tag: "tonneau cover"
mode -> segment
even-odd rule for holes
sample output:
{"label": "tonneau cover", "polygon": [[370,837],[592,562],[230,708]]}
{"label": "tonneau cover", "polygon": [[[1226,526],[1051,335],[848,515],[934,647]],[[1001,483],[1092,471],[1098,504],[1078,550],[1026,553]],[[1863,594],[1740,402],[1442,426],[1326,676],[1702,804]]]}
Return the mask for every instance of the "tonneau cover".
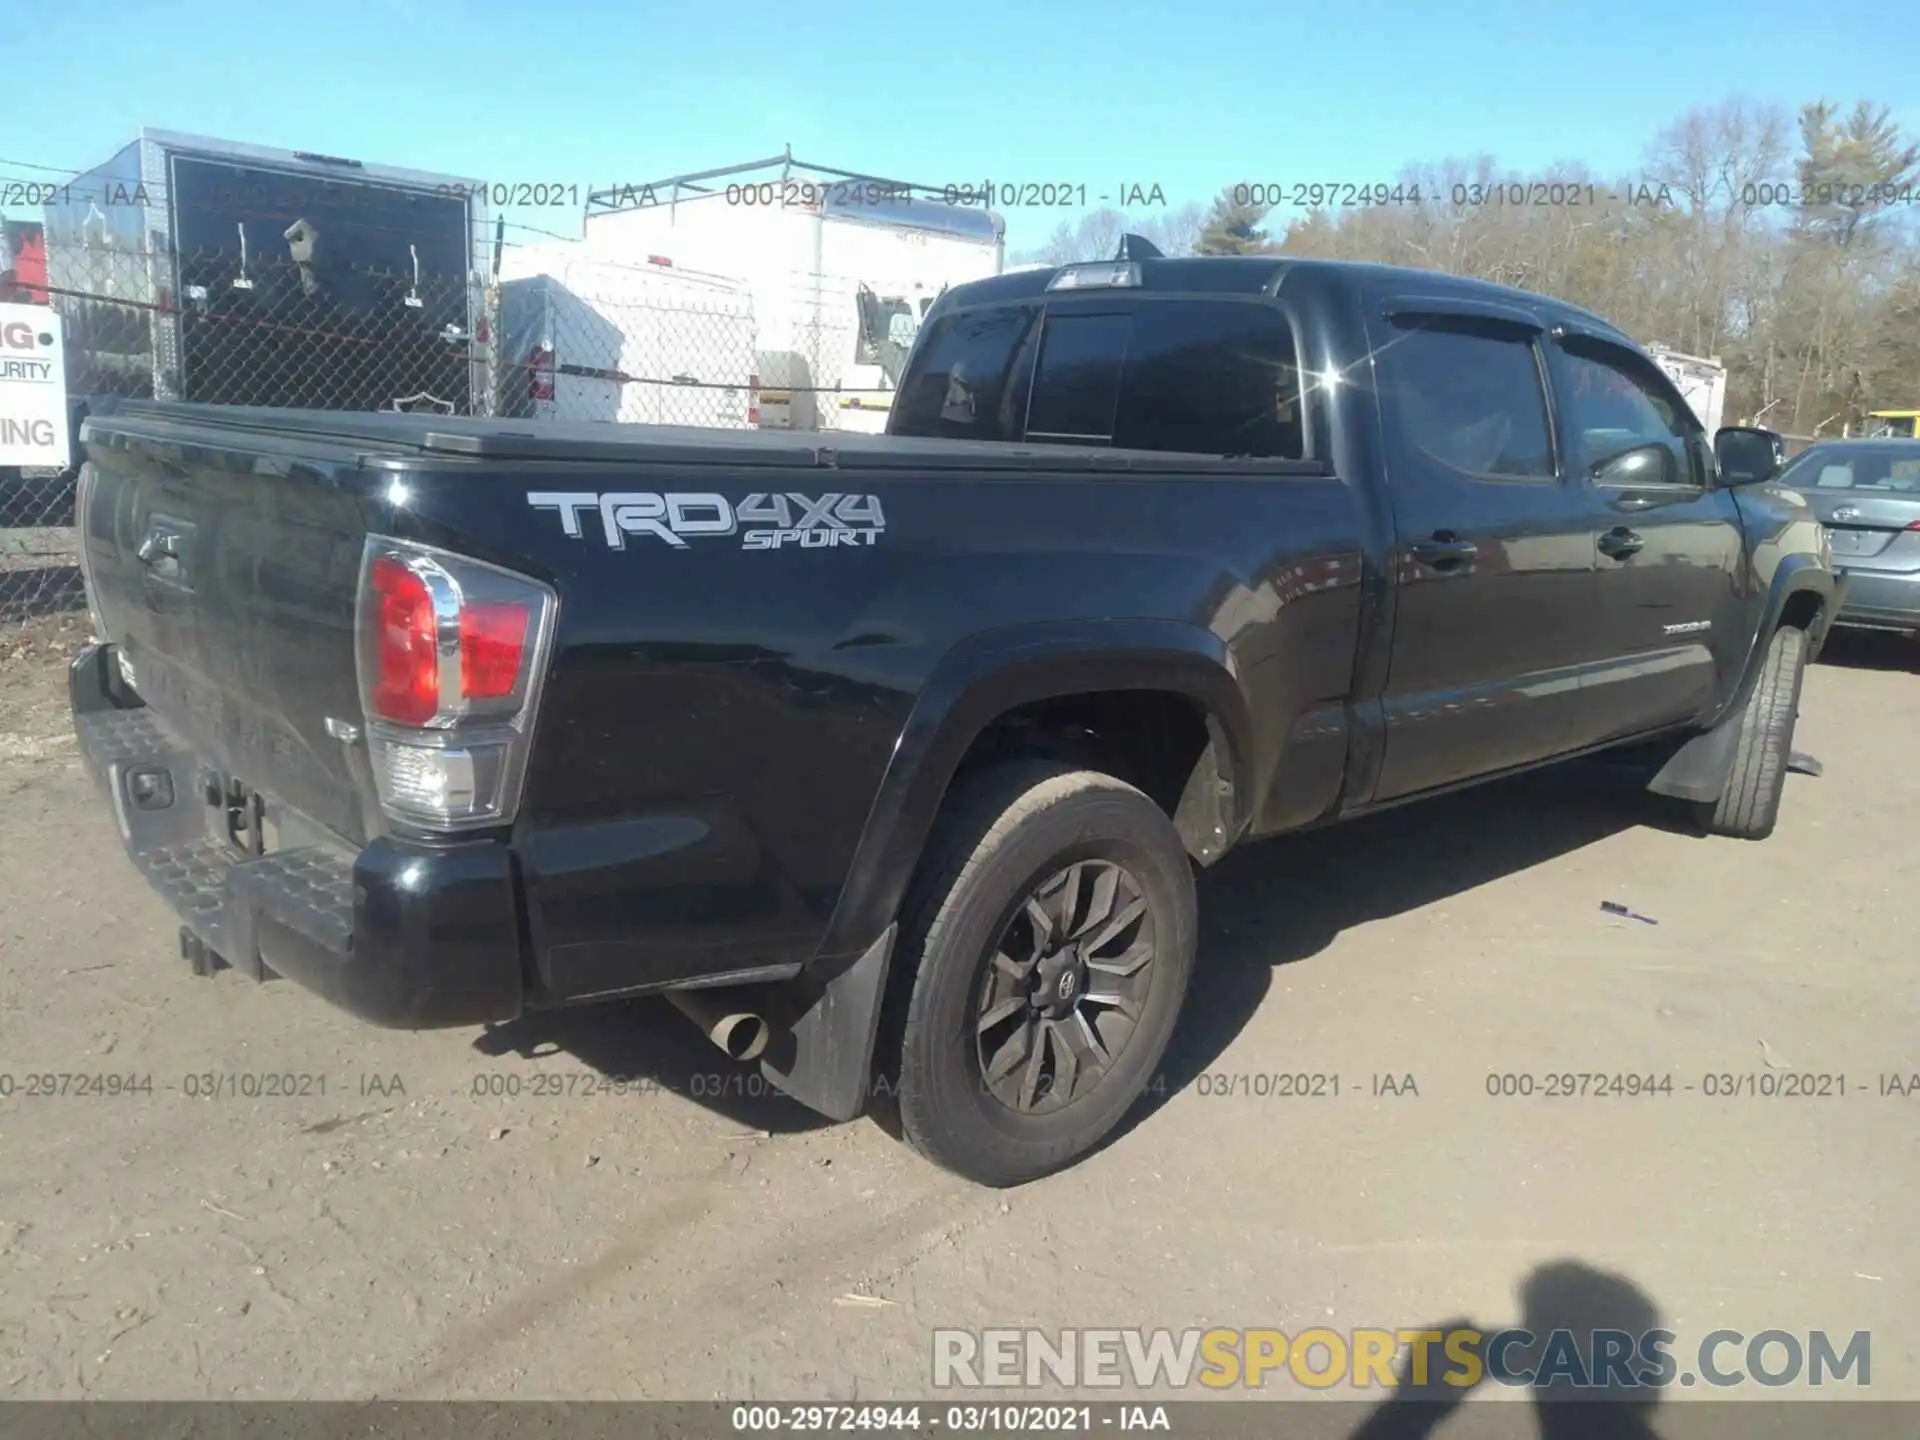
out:
{"label": "tonneau cover", "polygon": [[587,421],[533,421],[407,413],[323,411],[124,400],[98,419],[101,428],[141,429],[141,421],[291,436],[371,449],[489,460],[621,461],[736,467],[1065,471],[1326,473],[1317,462],[1223,459],[1088,446],[1034,445],[879,435],[719,429]]}

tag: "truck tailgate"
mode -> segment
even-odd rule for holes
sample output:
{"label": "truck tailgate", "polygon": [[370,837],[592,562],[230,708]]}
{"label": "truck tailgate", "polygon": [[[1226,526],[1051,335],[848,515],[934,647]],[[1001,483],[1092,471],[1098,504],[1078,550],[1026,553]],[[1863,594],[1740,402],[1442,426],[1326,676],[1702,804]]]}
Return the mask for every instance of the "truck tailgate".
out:
{"label": "truck tailgate", "polygon": [[100,624],[126,662],[134,690],[210,765],[357,845],[367,838],[367,823],[346,747],[327,730],[329,718],[354,724],[360,717],[355,664],[354,605],[365,534],[360,498],[332,480],[324,446],[308,445],[311,461],[290,459],[294,447],[276,442],[273,459],[245,449],[245,437],[205,444],[144,440],[116,431],[90,445],[79,520],[86,569]]}

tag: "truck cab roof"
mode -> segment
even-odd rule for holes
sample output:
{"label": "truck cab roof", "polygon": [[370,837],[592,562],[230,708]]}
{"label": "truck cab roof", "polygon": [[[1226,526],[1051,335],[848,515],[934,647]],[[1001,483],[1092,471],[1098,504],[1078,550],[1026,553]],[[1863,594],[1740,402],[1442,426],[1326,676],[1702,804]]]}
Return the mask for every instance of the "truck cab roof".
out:
{"label": "truck cab roof", "polygon": [[[1134,262],[1140,269],[1140,285],[1126,288],[1146,293],[1281,295],[1297,275],[1380,293],[1402,289],[1433,297],[1477,298],[1527,310],[1546,325],[1566,324],[1633,344],[1630,338],[1594,313],[1566,302],[1515,287],[1434,271],[1369,262],[1259,255],[1235,256],[1154,257]],[[999,276],[952,287],[940,309],[1011,302],[1046,296],[1060,272],[1074,266],[1054,266],[1010,271]]]}

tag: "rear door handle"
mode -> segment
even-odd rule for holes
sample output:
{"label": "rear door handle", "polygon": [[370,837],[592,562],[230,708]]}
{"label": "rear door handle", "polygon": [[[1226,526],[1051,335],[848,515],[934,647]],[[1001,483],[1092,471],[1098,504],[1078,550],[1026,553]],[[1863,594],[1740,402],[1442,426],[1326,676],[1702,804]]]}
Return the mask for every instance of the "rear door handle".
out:
{"label": "rear door handle", "polygon": [[1623,559],[1639,552],[1644,546],[1643,538],[1625,527],[1617,527],[1599,537],[1598,548],[1602,553],[1613,559]]}
{"label": "rear door handle", "polygon": [[1437,570],[1452,570],[1477,558],[1477,546],[1461,539],[1452,531],[1435,531],[1431,538],[1415,542],[1410,548],[1413,556],[1418,563]]}

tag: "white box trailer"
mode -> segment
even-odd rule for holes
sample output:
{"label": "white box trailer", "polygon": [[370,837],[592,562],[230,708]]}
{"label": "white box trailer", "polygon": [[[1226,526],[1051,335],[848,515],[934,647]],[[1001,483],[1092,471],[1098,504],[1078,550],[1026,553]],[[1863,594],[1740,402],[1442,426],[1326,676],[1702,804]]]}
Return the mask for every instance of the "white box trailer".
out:
{"label": "white box trailer", "polygon": [[577,241],[503,247],[499,264],[501,413],[529,418],[745,428],[755,423],[755,325],[751,297],[742,281],[657,263],[621,264],[595,258]]}
{"label": "white box trailer", "polygon": [[756,369],[761,381],[761,424],[767,428],[883,430],[894,384],[922,317],[945,287],[1003,273],[1005,229],[999,217],[983,208],[944,203],[930,188],[803,164],[789,154],[775,159],[594,192],[587,201],[584,244],[598,257],[636,265],[652,257],[742,278],[750,291],[757,330]]}
{"label": "white box trailer", "polygon": [[1721,427],[1728,373],[1717,357],[1705,358],[1684,354],[1659,345],[1648,346],[1652,356],[1678,388],[1710,435]]}

